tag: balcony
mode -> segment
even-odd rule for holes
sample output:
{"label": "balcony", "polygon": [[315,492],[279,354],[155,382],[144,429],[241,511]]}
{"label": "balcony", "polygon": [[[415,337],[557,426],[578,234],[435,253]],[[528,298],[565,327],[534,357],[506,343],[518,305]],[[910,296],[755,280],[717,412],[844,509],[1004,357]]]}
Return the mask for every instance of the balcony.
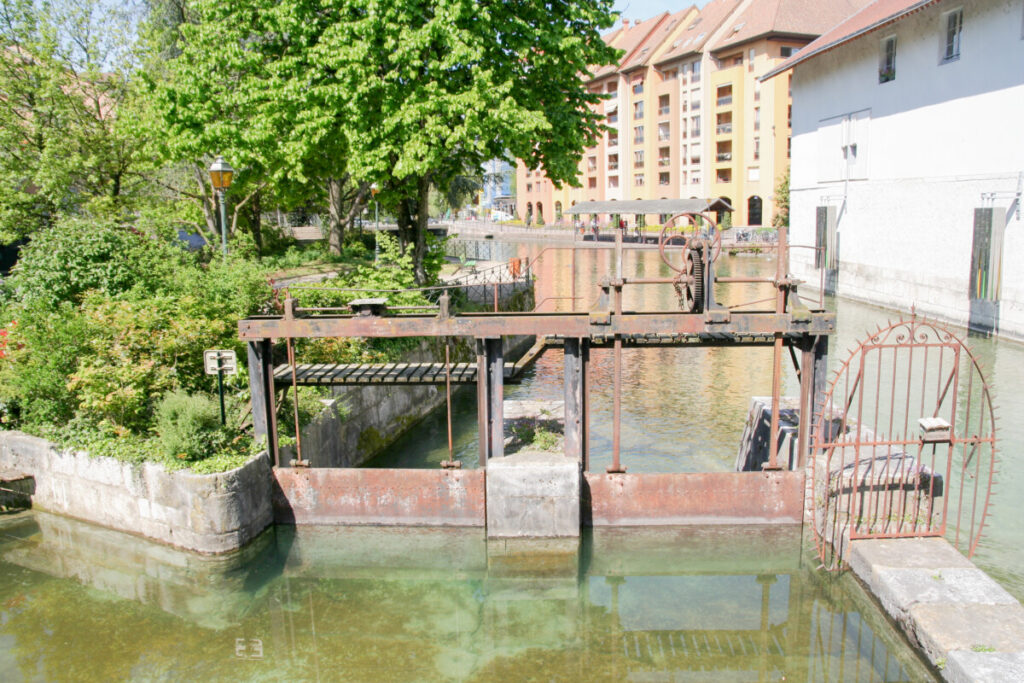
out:
{"label": "balcony", "polygon": [[731,105],[733,101],[733,97],[730,95],[726,96],[717,98],[716,103],[719,107]]}
{"label": "balcony", "polygon": [[669,105],[664,107],[660,107],[658,110],[658,114],[660,117],[664,117],[669,115],[670,113],[670,109]]}
{"label": "balcony", "polygon": [[730,151],[725,153],[718,153],[716,156],[716,160],[719,162],[732,161],[732,155]]}
{"label": "balcony", "polygon": [[662,167],[669,166],[671,165],[671,159],[668,157],[663,157],[658,159],[658,165]]}
{"label": "balcony", "polygon": [[716,133],[719,135],[727,134],[731,134],[733,130],[733,127],[731,123],[721,124],[716,127]]}
{"label": "balcony", "polygon": [[616,162],[609,162],[608,167],[608,171],[614,171],[618,170],[618,163]]}

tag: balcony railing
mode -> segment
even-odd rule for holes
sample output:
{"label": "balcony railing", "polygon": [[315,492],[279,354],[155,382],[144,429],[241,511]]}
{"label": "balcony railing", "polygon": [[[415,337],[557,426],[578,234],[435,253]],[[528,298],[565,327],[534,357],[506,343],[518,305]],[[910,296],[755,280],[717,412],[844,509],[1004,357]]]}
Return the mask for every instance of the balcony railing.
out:
{"label": "balcony railing", "polygon": [[613,171],[618,170],[618,163],[616,162],[609,162],[608,167],[608,171]]}
{"label": "balcony railing", "polygon": [[728,153],[718,153],[716,156],[716,160],[720,162],[727,161],[732,161],[732,154],[727,152]]}
{"label": "balcony railing", "polygon": [[733,101],[733,97],[730,95],[727,96],[719,97],[716,102],[718,106],[722,106],[731,105]]}
{"label": "balcony railing", "polygon": [[668,116],[670,113],[670,107],[668,106],[663,106],[665,107],[660,107],[658,111],[659,116]]}
{"label": "balcony railing", "polygon": [[663,157],[658,159],[658,165],[663,167],[666,166],[670,166],[671,164],[671,159],[668,157]]}
{"label": "balcony railing", "polygon": [[733,127],[731,123],[726,124],[721,124],[716,127],[716,134],[727,134],[732,133]]}

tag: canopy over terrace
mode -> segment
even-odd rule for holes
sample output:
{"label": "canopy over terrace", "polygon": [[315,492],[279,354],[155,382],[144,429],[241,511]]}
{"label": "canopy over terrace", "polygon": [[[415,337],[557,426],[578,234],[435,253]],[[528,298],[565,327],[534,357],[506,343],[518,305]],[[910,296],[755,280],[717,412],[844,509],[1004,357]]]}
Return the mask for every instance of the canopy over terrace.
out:
{"label": "canopy over terrace", "polygon": [[619,201],[613,200],[580,202],[572,206],[566,213],[571,215],[614,214],[658,214],[703,213],[709,211],[733,211],[731,205],[722,199],[715,199],[711,200],[690,198],[690,199],[630,200]]}

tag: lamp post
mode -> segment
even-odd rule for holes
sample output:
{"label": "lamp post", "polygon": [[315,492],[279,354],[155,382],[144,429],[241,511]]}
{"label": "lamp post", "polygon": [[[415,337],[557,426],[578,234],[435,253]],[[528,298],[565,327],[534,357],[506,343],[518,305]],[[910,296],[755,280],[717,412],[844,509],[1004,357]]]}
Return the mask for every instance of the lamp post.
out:
{"label": "lamp post", "polygon": [[218,155],[215,161],[210,165],[209,172],[212,186],[217,193],[220,206],[220,226],[222,242],[222,252],[226,256],[228,252],[227,243],[226,216],[226,209],[225,192],[230,187],[233,177],[234,169],[226,162],[222,156]]}
{"label": "lamp post", "polygon": [[375,248],[375,256],[374,261],[376,265],[379,258],[379,244],[378,240],[379,226],[379,202],[376,198],[379,191],[379,187],[377,183],[372,183],[370,190],[375,202],[375,230],[374,234]]}

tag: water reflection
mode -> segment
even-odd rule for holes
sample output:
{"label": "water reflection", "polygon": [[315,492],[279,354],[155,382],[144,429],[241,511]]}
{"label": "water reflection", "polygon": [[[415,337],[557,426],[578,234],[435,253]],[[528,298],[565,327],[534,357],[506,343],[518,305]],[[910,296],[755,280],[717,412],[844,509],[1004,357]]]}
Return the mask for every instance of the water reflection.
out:
{"label": "water reflection", "polygon": [[462,681],[491,680],[844,680],[893,681],[930,679],[930,674],[850,579],[827,584],[801,564],[799,528],[611,530],[595,533],[579,541],[487,542],[479,530],[278,527],[243,555],[214,561],[38,512],[0,520],[0,675],[5,680],[205,679]]}

